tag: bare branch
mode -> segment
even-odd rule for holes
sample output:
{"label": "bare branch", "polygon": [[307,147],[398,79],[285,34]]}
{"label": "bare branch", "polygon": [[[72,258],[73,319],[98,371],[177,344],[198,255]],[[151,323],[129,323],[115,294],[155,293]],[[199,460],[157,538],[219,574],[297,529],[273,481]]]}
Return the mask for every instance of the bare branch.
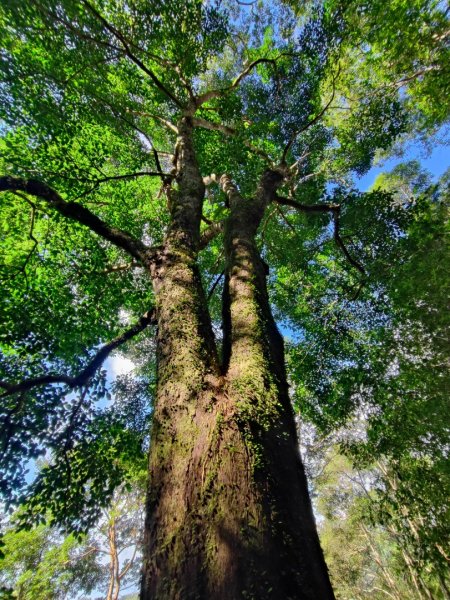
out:
{"label": "bare branch", "polygon": [[158,172],[152,171],[140,171],[136,173],[128,173],[124,175],[112,175],[109,177],[103,177],[99,179],[90,179],[86,178],[82,179],[74,179],[77,181],[83,181],[90,182],[94,185],[90,189],[83,192],[74,199],[78,200],[87,196],[96,190],[102,183],[106,183],[109,181],[116,181],[122,179],[129,179],[135,177],[144,177],[146,174],[150,177],[161,177],[164,183],[166,183],[171,180],[174,176],[169,173]]}
{"label": "bare branch", "polygon": [[149,325],[155,323],[155,314],[153,309],[141,316],[139,320],[132,326],[120,335],[100,348],[94,357],[80,373],[74,377],[63,374],[48,374],[36,378],[25,380],[16,384],[9,384],[0,380],[0,387],[6,390],[0,397],[4,397],[16,393],[24,393],[34,388],[54,384],[67,384],[71,389],[86,385],[88,382],[110,354],[113,351],[134,337],[142,331]]}
{"label": "bare branch", "polygon": [[133,257],[144,264],[148,263],[150,249],[138,239],[126,232],[108,225],[88,209],[80,204],[74,202],[66,201],[52,188],[46,184],[34,179],[25,179],[8,176],[0,177],[0,191],[10,191],[12,192],[21,191],[44,200],[53,208],[62,215],[70,219],[78,222],[86,226],[94,232],[108,241],[124,250]]}
{"label": "bare branch", "polygon": [[239,203],[242,199],[241,195],[236,185],[232,180],[230,176],[225,174],[220,177],[220,187],[227,197],[228,205]]}
{"label": "bare branch", "polygon": [[114,176],[109,176],[101,178],[96,180],[88,179],[82,179],[82,181],[91,182],[93,183],[93,187],[85,191],[75,198],[78,199],[82,198],[90,194],[96,190],[101,184],[111,181],[120,180],[138,177],[146,176],[161,177],[162,181],[165,183],[169,181],[174,177],[172,174],[167,174],[162,172],[142,171],[144,172],[139,172]]}
{"label": "bare branch", "polygon": [[288,206],[295,208],[304,212],[331,212],[340,210],[340,205],[336,204],[325,203],[321,204],[315,204],[311,205],[303,204],[292,199],[283,197],[276,195],[274,200],[280,204]]}
{"label": "bare branch", "polygon": [[145,171],[126,174],[106,177],[91,181],[96,184],[96,185],[110,181],[126,179],[131,178],[135,178],[145,176],[160,177],[164,179],[167,178],[173,178],[173,175],[168,173],[164,173],[158,170],[157,172],[151,171]]}
{"label": "bare branch", "polygon": [[289,167],[289,171],[293,173],[297,171],[301,163],[305,161],[307,157],[312,153],[310,152],[304,152],[300,157],[294,164]]}
{"label": "bare branch", "polygon": [[198,126],[212,131],[218,131],[223,133],[228,136],[236,135],[236,129],[222,124],[209,121],[200,117],[194,117],[192,120],[194,126]]}
{"label": "bare branch", "polygon": [[225,268],[218,276],[215,280],[207,296],[207,302],[209,302],[217,286],[222,278],[225,274]]}
{"label": "bare branch", "polygon": [[277,211],[280,215],[283,220],[289,229],[297,236],[298,233],[293,225],[287,220],[286,216],[283,212],[278,204],[275,205]]}
{"label": "bare branch", "polygon": [[95,272],[98,274],[108,274],[117,272],[126,271],[136,268],[142,267],[143,266],[139,263],[132,261],[134,262],[115,265],[108,267],[103,270]]}
{"label": "bare branch", "polygon": [[139,111],[130,110],[126,111],[136,116],[153,119],[161,123],[166,127],[176,134],[179,133],[178,129],[175,124],[159,115],[152,113],[145,112]]}
{"label": "bare branch", "polygon": [[123,579],[132,566],[135,560],[138,549],[138,542],[136,541],[134,548],[133,553],[130,559],[128,559],[121,572],[117,574],[117,578],[119,582]]}
{"label": "bare branch", "polygon": [[220,180],[220,177],[214,173],[210,175],[203,178],[203,182],[205,186],[208,186],[214,183],[216,183],[218,184]]}

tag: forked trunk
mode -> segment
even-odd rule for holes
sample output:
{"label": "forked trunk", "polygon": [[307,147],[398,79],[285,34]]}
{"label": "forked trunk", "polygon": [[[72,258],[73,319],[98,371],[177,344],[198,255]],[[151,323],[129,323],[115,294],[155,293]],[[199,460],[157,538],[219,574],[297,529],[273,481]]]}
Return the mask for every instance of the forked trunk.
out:
{"label": "forked trunk", "polygon": [[172,197],[172,227],[152,273],[158,312],[158,395],[154,414],[150,457],[144,566],[141,600],[190,600],[287,599],[329,600],[333,596],[317,535],[299,452],[284,365],[283,342],[272,317],[266,287],[266,268],[255,245],[255,235],[270,197],[280,182],[280,175],[270,170],[264,174],[254,199],[245,201],[225,177],[221,183],[229,198],[230,212],[225,233],[227,268],[223,302],[224,341],[221,364],[218,359],[204,293],[195,260],[203,190],[188,136],[181,135],[178,147],[178,193]]}

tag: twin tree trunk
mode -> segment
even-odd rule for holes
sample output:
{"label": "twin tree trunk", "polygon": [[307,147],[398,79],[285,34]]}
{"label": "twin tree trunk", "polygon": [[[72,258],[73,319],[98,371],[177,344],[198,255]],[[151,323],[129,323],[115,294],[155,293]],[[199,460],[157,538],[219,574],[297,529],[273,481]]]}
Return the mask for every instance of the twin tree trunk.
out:
{"label": "twin tree trunk", "polygon": [[204,187],[192,144],[192,128],[188,117],[180,121],[176,155],[177,190],[170,191],[171,226],[163,247],[151,268],[158,317],[158,390],[152,428],[141,600],[190,600],[289,599],[326,600],[334,598],[316,531],[300,455],[285,373],[283,341],[272,316],[266,286],[266,270],[254,238],[268,203],[283,179],[276,171],[265,171],[252,199],[244,199],[225,176],[221,184],[228,197],[230,212],[225,227],[226,274],[223,297],[223,346],[219,360],[196,258],[198,251]]}

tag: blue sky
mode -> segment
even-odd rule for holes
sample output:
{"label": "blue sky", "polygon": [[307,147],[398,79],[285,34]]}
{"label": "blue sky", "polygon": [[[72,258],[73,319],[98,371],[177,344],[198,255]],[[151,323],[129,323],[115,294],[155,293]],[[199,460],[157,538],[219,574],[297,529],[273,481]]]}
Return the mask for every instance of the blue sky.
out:
{"label": "blue sky", "polygon": [[[420,161],[423,167],[430,171],[433,176],[434,180],[438,179],[450,165],[450,140],[446,144],[442,142],[435,144],[432,148],[427,150],[422,143],[411,143],[405,147],[405,151],[402,157],[395,156],[379,163],[375,166],[371,168],[367,174],[355,181],[356,187],[362,191],[366,191],[374,182],[379,173],[391,171],[397,164],[411,160],[416,159]],[[440,136],[440,134],[444,135],[443,129],[436,137]]]}

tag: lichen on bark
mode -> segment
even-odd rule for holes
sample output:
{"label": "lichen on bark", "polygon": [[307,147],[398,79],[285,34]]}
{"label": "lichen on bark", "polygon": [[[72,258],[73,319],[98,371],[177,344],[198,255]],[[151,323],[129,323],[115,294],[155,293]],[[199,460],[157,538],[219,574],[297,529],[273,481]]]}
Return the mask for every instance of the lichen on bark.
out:
{"label": "lichen on bark", "polygon": [[328,599],[333,597],[317,536],[299,452],[285,373],[283,343],[272,316],[266,285],[267,270],[259,254],[255,237],[268,203],[283,177],[279,172],[265,171],[252,198],[243,198],[225,175],[220,183],[228,197],[230,212],[225,224],[224,243],[226,270],[223,298],[223,361],[219,360],[203,287],[197,266],[204,187],[195,156],[189,119],[180,121],[175,163],[177,188],[169,192],[172,221],[165,241],[151,267],[158,319],[158,388],[151,435],[144,569],[141,600],[241,599]]}

